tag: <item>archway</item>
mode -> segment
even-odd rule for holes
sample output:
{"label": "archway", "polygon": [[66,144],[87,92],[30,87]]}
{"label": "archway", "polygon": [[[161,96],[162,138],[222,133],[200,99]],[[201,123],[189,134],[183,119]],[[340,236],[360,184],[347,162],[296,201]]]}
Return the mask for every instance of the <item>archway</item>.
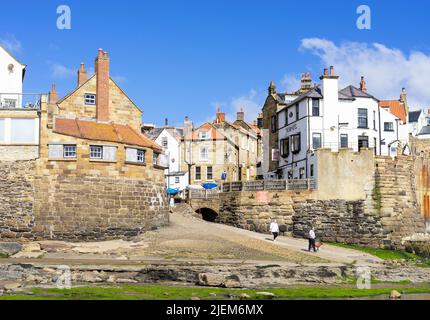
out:
{"label": "archway", "polygon": [[216,221],[218,217],[218,213],[212,209],[208,208],[201,208],[195,211],[197,213],[202,216],[203,221],[214,222]]}

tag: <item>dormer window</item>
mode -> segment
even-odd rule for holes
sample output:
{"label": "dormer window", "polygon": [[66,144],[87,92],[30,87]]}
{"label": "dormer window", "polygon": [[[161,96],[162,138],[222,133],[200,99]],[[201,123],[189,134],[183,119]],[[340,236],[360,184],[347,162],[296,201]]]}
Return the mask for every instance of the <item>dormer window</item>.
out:
{"label": "dormer window", "polygon": [[209,135],[210,134],[206,131],[202,131],[201,133],[200,131],[200,139],[208,139]]}
{"label": "dormer window", "polygon": [[89,93],[85,94],[85,104],[88,105],[96,105],[96,94],[87,94]]}

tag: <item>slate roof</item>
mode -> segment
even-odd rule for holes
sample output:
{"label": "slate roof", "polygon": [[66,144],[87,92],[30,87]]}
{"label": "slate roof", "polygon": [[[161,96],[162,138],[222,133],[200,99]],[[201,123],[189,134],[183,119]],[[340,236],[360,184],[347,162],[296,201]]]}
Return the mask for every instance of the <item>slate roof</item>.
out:
{"label": "slate roof", "polygon": [[147,136],[152,140],[156,140],[157,139],[164,129],[165,128],[154,128],[146,132]]}
{"label": "slate roof", "polygon": [[377,100],[374,96],[370,95],[363,91],[351,85],[339,91],[340,94],[345,97],[352,98],[371,98]]}
{"label": "slate roof", "polygon": [[411,123],[418,122],[420,116],[422,111],[421,110],[419,111],[415,111],[409,112],[409,122]]}
{"label": "slate roof", "polygon": [[424,126],[418,135],[425,135],[430,134],[430,126],[425,126],[425,128]]}
{"label": "slate roof", "polygon": [[53,132],[64,135],[88,140],[112,142],[149,148],[161,151],[161,147],[149,138],[142,134],[136,131],[128,125],[109,123],[101,123],[90,121],[77,119],[63,118],[55,118]]}
{"label": "slate roof", "polygon": [[[300,96],[288,104],[284,103],[286,107],[287,106],[290,106],[295,104],[305,99],[306,98],[323,98],[320,87],[318,86],[313,88],[304,94]],[[284,109],[285,107],[281,108],[283,109],[278,110],[278,112]]]}

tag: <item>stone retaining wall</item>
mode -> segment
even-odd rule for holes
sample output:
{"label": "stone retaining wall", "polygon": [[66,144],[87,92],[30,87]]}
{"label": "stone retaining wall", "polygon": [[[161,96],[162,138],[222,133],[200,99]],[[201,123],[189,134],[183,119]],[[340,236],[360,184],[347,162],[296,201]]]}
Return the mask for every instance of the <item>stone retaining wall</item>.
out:
{"label": "stone retaining wall", "polygon": [[35,161],[23,161],[21,162],[0,162],[0,238],[30,237],[32,229],[34,225],[33,202],[34,198],[34,189],[33,185]]}
{"label": "stone retaining wall", "polygon": [[169,224],[169,217],[163,182],[153,182],[142,179],[137,179],[113,177],[97,177],[73,175],[51,175],[41,176],[36,174],[36,161],[23,161],[21,162],[0,162],[0,239],[12,239],[23,238],[34,239],[85,240],[99,240],[135,236],[142,232]]}
{"label": "stone retaining wall", "polygon": [[[289,191],[267,192],[243,192],[221,193],[220,198],[220,208],[218,222],[249,230],[267,233],[272,219],[276,219],[278,223],[286,225],[289,233],[299,237],[306,237],[311,226],[315,226],[318,237],[324,241],[333,241],[377,247],[381,246],[403,248],[402,238],[418,233],[424,233],[426,229],[425,214],[422,214],[423,206],[430,211],[430,200],[418,201],[429,197],[430,181],[428,171],[428,162],[415,157],[399,156],[394,159],[390,157],[375,157],[367,152],[363,157],[372,157],[373,168],[365,174],[368,178],[357,183],[360,192],[356,192],[351,195],[349,189],[336,188],[337,197],[328,198],[328,190],[305,191],[295,192]],[[325,177],[336,176],[336,172],[329,172],[330,165],[326,164]],[[347,161],[351,165],[350,159],[343,154]],[[325,184],[317,183],[321,189]],[[343,183],[334,179],[334,183]],[[339,170],[339,165],[332,170]],[[368,160],[365,167],[369,167]]]}
{"label": "stone retaining wall", "polygon": [[42,238],[77,240],[85,239],[90,240],[113,238],[124,236],[135,236],[142,232],[166,225],[169,220],[166,200],[164,194],[164,188],[162,184],[137,179],[75,176],[60,176],[56,177],[47,176],[36,179],[36,192],[35,207],[36,226],[33,231],[37,237]]}

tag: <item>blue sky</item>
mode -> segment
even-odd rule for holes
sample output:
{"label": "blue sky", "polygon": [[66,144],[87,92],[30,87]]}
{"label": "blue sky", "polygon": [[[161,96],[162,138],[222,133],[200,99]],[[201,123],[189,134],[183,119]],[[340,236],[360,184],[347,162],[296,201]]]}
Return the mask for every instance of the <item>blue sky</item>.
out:
{"label": "blue sky", "polygon": [[[2,14],[0,33],[0,42],[9,47],[22,62],[28,65],[25,87],[25,92],[47,92],[53,82],[62,96],[76,86],[76,71],[81,61],[92,69],[98,47],[108,51],[111,59],[111,74],[128,94],[144,110],[144,122],[162,124],[167,116],[171,124],[180,124],[186,114],[196,123],[211,119],[218,105],[231,117],[243,105],[249,118],[253,118],[264,101],[270,79],[277,83],[279,91],[295,88],[301,72],[311,72],[316,82],[324,67],[333,64],[341,78],[341,83],[358,85],[360,75],[366,75],[369,91],[381,98],[398,98],[402,85],[407,88],[414,108],[430,106],[430,94],[427,89],[430,78],[430,45],[428,38],[430,23],[428,16],[430,5],[427,1],[409,0],[407,6],[400,0],[380,1],[289,1],[195,0],[169,1],[134,1],[22,0],[2,2]],[[372,30],[360,30],[356,28],[357,6],[367,4],[372,10]],[[70,6],[72,13],[72,30],[60,30],[56,29],[57,7],[62,4]]]}

